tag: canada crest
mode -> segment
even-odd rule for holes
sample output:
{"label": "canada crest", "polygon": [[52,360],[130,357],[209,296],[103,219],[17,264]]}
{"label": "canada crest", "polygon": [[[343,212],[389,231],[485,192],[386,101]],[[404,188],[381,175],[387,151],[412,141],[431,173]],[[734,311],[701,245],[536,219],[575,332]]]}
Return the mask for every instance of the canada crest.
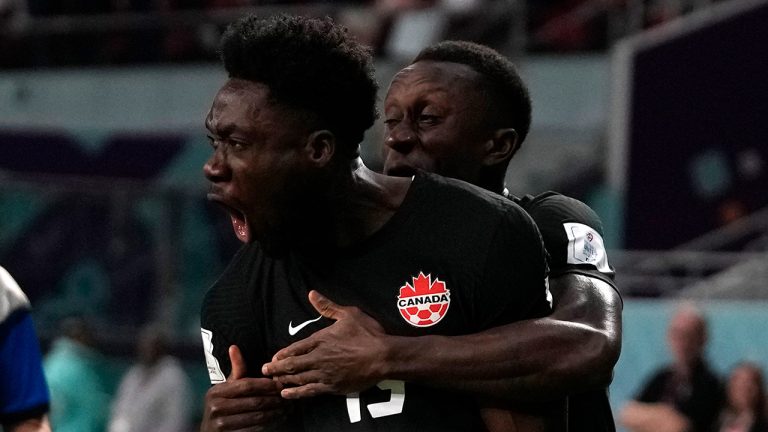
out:
{"label": "canada crest", "polygon": [[433,282],[431,274],[424,275],[421,271],[417,277],[412,277],[412,283],[407,283],[399,289],[399,295],[397,299],[397,305],[401,315],[409,324],[418,327],[428,327],[437,324],[447,313],[450,303],[450,291],[446,288],[446,284],[435,277]]}

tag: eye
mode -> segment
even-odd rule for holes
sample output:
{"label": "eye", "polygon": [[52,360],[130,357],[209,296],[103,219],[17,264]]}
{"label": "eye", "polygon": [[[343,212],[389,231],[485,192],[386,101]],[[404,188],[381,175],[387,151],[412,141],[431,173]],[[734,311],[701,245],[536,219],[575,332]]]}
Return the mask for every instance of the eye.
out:
{"label": "eye", "polygon": [[386,118],[384,121],[385,126],[390,128],[394,126],[402,120],[400,118],[392,117],[390,118]]}
{"label": "eye", "polygon": [[218,145],[218,143],[214,137],[209,135],[207,135],[207,138],[210,146],[214,149],[216,149]]}
{"label": "eye", "polygon": [[224,141],[226,144],[229,150],[233,152],[237,152],[242,151],[250,147],[250,142],[239,139],[235,139],[230,137]]}
{"label": "eye", "polygon": [[435,115],[427,114],[423,114],[419,115],[418,120],[420,124],[432,125],[438,123],[439,119],[440,119],[439,116]]}

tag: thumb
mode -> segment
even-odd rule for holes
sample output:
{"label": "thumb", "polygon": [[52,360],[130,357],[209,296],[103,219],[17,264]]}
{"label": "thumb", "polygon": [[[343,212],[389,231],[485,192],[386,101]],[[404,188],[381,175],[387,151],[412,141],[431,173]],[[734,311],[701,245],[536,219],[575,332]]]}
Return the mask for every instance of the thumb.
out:
{"label": "thumb", "polygon": [[231,364],[231,372],[227,380],[234,380],[244,378],[247,370],[245,361],[239,348],[235,345],[231,345],[228,351]]}
{"label": "thumb", "polygon": [[335,303],[315,290],[311,290],[309,293],[309,300],[312,305],[323,317],[335,320],[342,319],[343,307]]}

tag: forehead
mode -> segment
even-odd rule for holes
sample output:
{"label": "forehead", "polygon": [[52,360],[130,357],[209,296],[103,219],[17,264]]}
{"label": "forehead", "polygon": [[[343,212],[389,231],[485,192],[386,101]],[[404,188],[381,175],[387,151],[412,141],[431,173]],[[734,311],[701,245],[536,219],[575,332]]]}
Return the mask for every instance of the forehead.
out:
{"label": "forehead", "polygon": [[216,94],[206,118],[206,125],[210,128],[216,128],[224,122],[228,124],[235,122],[241,122],[245,123],[259,117],[263,112],[272,110],[269,101],[269,89],[265,84],[239,79],[229,79]]}
{"label": "forehead", "polygon": [[685,311],[678,314],[674,317],[670,325],[670,332],[703,332],[704,328],[704,322],[702,317],[692,312]]}
{"label": "forehead", "polygon": [[422,95],[427,94],[441,94],[451,97],[470,98],[481,97],[481,75],[470,66],[458,63],[437,61],[419,61],[408,66],[397,73],[393,79],[386,98],[402,96],[404,94]]}
{"label": "forehead", "polygon": [[749,365],[742,365],[733,370],[732,375],[734,377],[738,377],[744,379],[758,379],[759,375],[758,370],[753,367]]}

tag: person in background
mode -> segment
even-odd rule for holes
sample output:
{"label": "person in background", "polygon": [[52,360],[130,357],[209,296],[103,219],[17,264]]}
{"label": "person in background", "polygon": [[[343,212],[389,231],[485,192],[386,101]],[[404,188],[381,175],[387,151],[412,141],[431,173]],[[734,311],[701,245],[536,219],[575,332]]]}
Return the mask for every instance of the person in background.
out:
{"label": "person in background", "polygon": [[178,359],[169,354],[167,337],[159,327],[154,325],[145,327],[140,334],[137,346],[138,362],[127,371],[120,383],[112,408],[108,432],[185,432],[189,425],[189,402],[191,395],[189,379]]}
{"label": "person in background", "polygon": [[12,277],[4,268],[0,266],[0,429],[6,432],[50,432],[51,429],[47,415],[49,407],[49,395],[42,367],[41,353],[30,312],[30,304],[26,296]]}
{"label": "person in background", "polygon": [[726,389],[726,403],[720,414],[718,432],[768,432],[768,419],[766,415],[766,404],[765,385],[761,368],[756,364],[748,362],[742,362],[735,366],[729,376]]}
{"label": "person in background", "polygon": [[673,363],[658,370],[646,384],[635,400],[627,404],[620,413],[621,421],[632,432],[707,432],[714,428],[723,398],[721,385],[718,378],[711,370],[704,357],[704,352],[707,341],[707,323],[701,312],[693,306],[687,304],[680,307],[673,316],[667,329],[667,342],[673,358]]}
{"label": "person in background", "polygon": [[89,325],[83,317],[67,317],[61,323],[61,336],[54,341],[51,349],[44,361],[44,368],[51,394],[51,425],[56,432],[101,432],[105,430],[109,409],[110,395],[106,380],[101,374],[105,367],[105,360],[96,348],[95,338]]}

